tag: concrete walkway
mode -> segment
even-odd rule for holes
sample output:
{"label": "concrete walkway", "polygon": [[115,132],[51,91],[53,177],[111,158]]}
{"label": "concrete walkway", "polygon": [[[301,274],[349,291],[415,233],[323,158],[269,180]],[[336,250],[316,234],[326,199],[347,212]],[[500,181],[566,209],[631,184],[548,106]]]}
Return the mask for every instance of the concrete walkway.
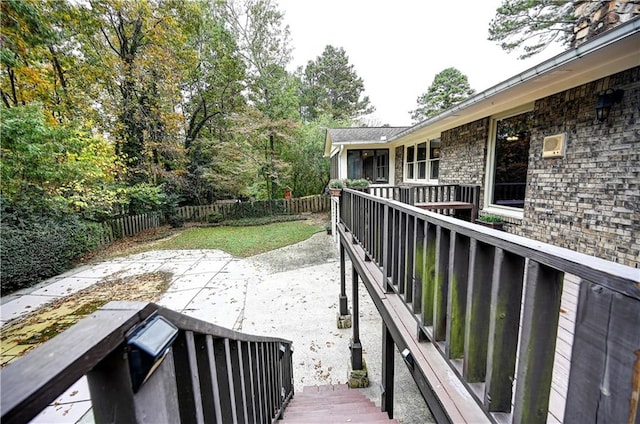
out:
{"label": "concrete walkway", "polygon": [[[336,249],[331,237],[324,234],[316,234],[307,241],[246,259],[235,258],[223,252],[214,250],[168,251],[152,251],[78,268],[27,290],[1,299],[0,318],[2,324],[29,313],[40,306],[88,287],[117,272],[127,275],[164,271],[172,272],[171,285],[158,303],[163,306],[218,325],[251,334],[282,337],[294,341],[294,390],[301,391],[304,385],[345,383],[347,378],[351,329],[338,330],[335,322],[339,289],[339,266]],[[379,405],[380,395],[381,320],[362,284],[360,294],[360,327],[365,359],[368,365],[371,387],[362,391]],[[93,421],[86,379],[81,379],[35,419],[35,423],[89,423]],[[396,354],[396,390],[395,417],[404,423],[434,422],[399,354]],[[2,347],[2,355],[11,354]]]}

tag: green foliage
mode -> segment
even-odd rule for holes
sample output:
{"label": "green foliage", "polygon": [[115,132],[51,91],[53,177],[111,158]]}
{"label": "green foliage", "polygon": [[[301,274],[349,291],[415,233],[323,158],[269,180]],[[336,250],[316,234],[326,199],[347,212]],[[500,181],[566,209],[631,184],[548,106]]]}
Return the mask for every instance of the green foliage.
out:
{"label": "green foliage", "polygon": [[469,85],[467,77],[454,67],[445,69],[436,75],[428,90],[417,98],[417,109],[411,112],[411,117],[416,123],[429,117],[434,116],[456,105],[475,93],[475,91]]}
{"label": "green foliage", "polygon": [[164,192],[161,186],[153,186],[149,184],[142,183],[134,186],[128,187],[122,190],[128,200],[127,215],[134,215],[143,214],[149,212],[161,210],[167,201],[167,196]]}
{"label": "green foliage", "polygon": [[210,223],[219,223],[223,221],[224,220],[224,216],[222,213],[216,212],[211,212],[207,217],[207,222]]}
{"label": "green foliage", "polygon": [[340,189],[344,188],[344,181],[340,179],[333,179],[329,181],[329,188]]}
{"label": "green foliage", "polygon": [[481,215],[478,219],[481,221],[491,223],[499,223],[503,221],[501,217],[496,215],[488,214],[486,215]]}
{"label": "green foliage", "polygon": [[317,57],[315,61],[309,61],[303,71],[300,67],[298,71],[300,82],[300,102],[303,118],[307,120],[316,120],[322,115],[327,115],[336,120],[352,120],[375,111],[375,109],[370,103],[368,96],[362,96],[364,89],[364,82],[356,73],[353,65],[349,64],[349,60],[344,49],[327,45],[321,56]]}
{"label": "green foliage", "polygon": [[3,211],[3,218],[0,225],[2,234],[0,254],[2,266],[1,271],[1,288],[3,292],[11,292],[28,286],[65,271],[74,259],[100,246],[101,239],[105,234],[104,228],[99,224],[80,221],[75,215],[70,215],[63,218],[42,218],[25,222],[19,217],[13,216]]}
{"label": "green foliage", "polygon": [[316,121],[303,123],[298,130],[294,140],[283,147],[282,159],[290,164],[290,171],[284,180],[285,184],[291,187],[296,198],[321,193],[328,181],[330,164],[328,158],[324,156],[324,145],[327,128],[338,125],[338,123],[327,116],[322,116]]}
{"label": "green foliage", "polygon": [[499,42],[502,49],[508,52],[521,51],[519,58],[524,59],[541,52],[554,41],[566,45],[571,45],[573,40],[573,29],[576,18],[574,2],[569,0],[504,0],[500,7],[496,10],[496,15],[489,25],[489,40]]}
{"label": "green foliage", "polygon": [[357,189],[358,188],[365,188],[369,187],[370,183],[367,179],[347,179],[345,180],[344,181],[345,187]]}
{"label": "green foliage", "polygon": [[2,162],[0,188],[7,201],[14,206],[40,213],[75,211],[92,215],[99,209],[109,209],[114,200],[106,191],[113,180],[113,174],[116,163],[113,149],[106,141],[89,136],[74,128],[52,124],[46,120],[42,108],[36,104],[18,107],[2,108],[2,119],[0,123],[2,154]]}

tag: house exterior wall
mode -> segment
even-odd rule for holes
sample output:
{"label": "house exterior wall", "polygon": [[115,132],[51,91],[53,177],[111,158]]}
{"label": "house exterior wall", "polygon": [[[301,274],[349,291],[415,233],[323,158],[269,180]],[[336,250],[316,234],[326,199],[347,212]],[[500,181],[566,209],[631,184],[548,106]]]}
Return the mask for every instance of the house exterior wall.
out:
{"label": "house exterior wall", "polygon": [[[537,101],[534,110],[536,122],[531,141],[524,215],[521,227],[513,227],[513,232],[538,240],[635,267],[640,267],[640,107],[640,66],[630,70],[601,79]],[[623,89],[624,94],[621,104],[614,105],[607,121],[601,123],[594,118],[597,94],[608,88]],[[544,137],[565,132],[567,139],[565,158],[545,159],[541,157]]]}
{"label": "house exterior wall", "polygon": [[[438,184],[476,184],[484,187],[486,159],[486,149],[489,130],[489,118],[484,118],[441,133],[440,167]],[[484,200],[481,189],[481,206]]]}
{"label": "house exterior wall", "polygon": [[389,180],[394,182],[394,185],[398,186],[403,184],[404,172],[404,146],[399,146],[395,148],[395,158],[394,162],[395,176],[394,180]]}
{"label": "house exterior wall", "polygon": [[[503,215],[505,231],[635,267],[640,266],[640,66],[626,71],[536,101],[534,107],[535,122],[531,132],[525,203],[522,219]],[[481,186],[480,206],[484,205],[488,143],[492,118],[487,117],[441,133],[441,140],[439,184],[477,184]],[[602,123],[595,118],[597,95],[608,88],[625,90],[622,102],[613,106],[608,120]],[[566,132],[566,155],[562,158],[542,159],[543,137]],[[404,145],[395,148],[395,185],[403,185]]]}

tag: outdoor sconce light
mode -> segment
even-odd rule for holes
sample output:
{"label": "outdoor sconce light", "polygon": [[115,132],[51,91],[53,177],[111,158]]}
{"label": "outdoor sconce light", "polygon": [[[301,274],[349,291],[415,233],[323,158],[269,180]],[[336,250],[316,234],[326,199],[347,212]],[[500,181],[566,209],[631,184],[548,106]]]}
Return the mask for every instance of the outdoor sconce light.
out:
{"label": "outdoor sconce light", "polygon": [[624,91],[620,90],[607,89],[607,90],[599,94],[596,104],[596,117],[598,121],[603,122],[608,119],[611,108],[614,104],[619,103],[622,99]]}
{"label": "outdoor sconce light", "polygon": [[127,337],[130,373],[131,377],[133,392],[136,393],[160,364],[177,336],[179,331],[177,327],[164,317],[154,314],[148,318],[130,333]]}
{"label": "outdoor sconce light", "polygon": [[405,348],[401,353],[402,357],[412,371],[414,368],[414,359],[408,348]]}

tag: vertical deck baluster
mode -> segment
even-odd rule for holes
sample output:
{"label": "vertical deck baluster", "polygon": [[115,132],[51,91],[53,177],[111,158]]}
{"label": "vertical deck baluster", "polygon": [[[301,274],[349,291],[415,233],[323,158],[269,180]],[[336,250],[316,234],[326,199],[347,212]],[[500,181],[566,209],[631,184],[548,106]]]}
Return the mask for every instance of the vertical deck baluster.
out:
{"label": "vertical deck baluster", "polygon": [[192,331],[186,331],[184,332],[186,343],[188,360],[193,394],[194,410],[197,424],[204,423],[204,419],[200,385],[200,379],[196,354],[194,335]]}
{"label": "vertical deck baluster", "polygon": [[273,343],[274,361],[274,368],[276,379],[276,392],[277,408],[280,412],[282,410],[284,397],[283,396],[283,383],[282,366],[282,361],[280,347],[280,343]]}
{"label": "vertical deck baluster", "polygon": [[400,241],[399,250],[399,254],[397,258],[398,274],[397,279],[393,281],[397,288],[399,294],[404,294],[405,290],[407,271],[406,267],[407,259],[407,227],[408,215],[404,212],[400,212],[400,228],[399,237]]}
{"label": "vertical deck baluster", "polygon": [[434,318],[435,295],[436,277],[435,279],[437,234],[436,226],[424,220],[425,229],[424,258],[424,265],[422,271],[422,317],[421,324],[424,326],[433,326]]}
{"label": "vertical deck baluster", "polygon": [[254,381],[254,368],[252,352],[252,342],[243,342],[242,355],[242,360],[244,371],[244,382],[246,390],[247,414],[246,414],[248,423],[256,424],[256,395]]}
{"label": "vertical deck baluster", "polygon": [[400,255],[399,251],[401,242],[400,241],[400,217],[401,213],[398,209],[393,209],[392,218],[393,226],[391,235],[392,239],[391,278],[391,283],[394,287],[397,284],[399,272],[398,267],[398,258]]}
{"label": "vertical deck baluster", "polygon": [[240,341],[230,341],[230,346],[232,369],[232,373],[234,381],[235,395],[237,410],[238,422],[247,422],[247,405],[246,401],[247,397],[247,393],[245,383],[245,378],[244,373],[245,371],[242,358],[242,347]]}
{"label": "vertical deck baluster", "polygon": [[472,383],[484,382],[486,373],[487,353],[487,343],[489,331],[491,296],[491,286],[494,263],[494,256],[495,248],[472,239],[470,249],[469,282],[467,296],[467,310],[465,318],[465,340],[463,376],[467,382]]}
{"label": "vertical deck baluster", "polygon": [[413,279],[414,281],[412,298],[413,296],[412,311],[415,314],[421,314],[422,309],[423,276],[423,272],[425,268],[426,252],[426,248],[425,244],[426,238],[426,223],[422,218],[416,217],[415,220],[415,228],[414,235],[415,242],[414,261],[414,268]]}
{"label": "vertical deck baluster", "polygon": [[526,288],[523,311],[520,350],[518,362],[513,423],[546,423],[548,411],[554,360],[562,290],[563,273],[530,260],[527,266]]}
{"label": "vertical deck baluster", "polygon": [[384,227],[382,235],[382,264],[384,280],[383,288],[386,292],[390,292],[391,288],[389,282],[389,278],[391,277],[393,268],[392,264],[393,260],[393,238],[391,231],[394,227],[391,221],[393,217],[393,209],[385,204],[383,218],[383,225]]}
{"label": "vertical deck baluster", "polygon": [[270,343],[265,343],[264,346],[265,368],[266,373],[267,399],[268,415],[269,419],[273,419],[276,407],[274,388],[274,378],[272,364],[272,355]]}
{"label": "vertical deck baluster", "polygon": [[[211,386],[211,405],[206,399],[203,405],[206,408],[204,412],[207,412],[207,408],[213,408],[213,417],[215,417],[215,423],[223,423],[219,382],[220,381],[218,377],[213,338],[211,335],[205,335],[205,344],[206,348],[205,351],[208,364],[209,374],[209,379]],[[205,417],[209,415],[206,413]]]}
{"label": "vertical deck baluster", "polygon": [[217,380],[219,402],[222,418],[221,423],[233,422],[235,415],[235,408],[232,402],[234,402],[232,389],[229,383],[229,370],[227,366],[227,355],[226,357],[225,339],[217,338],[212,339],[213,352],[213,360],[211,361],[212,365],[215,365],[215,369]]}
{"label": "vertical deck baluster", "polygon": [[256,414],[257,422],[261,424],[267,423],[268,421],[266,414],[266,409],[265,404],[266,404],[264,388],[265,387],[264,380],[264,368],[262,368],[262,358],[260,346],[260,343],[252,343],[253,348],[251,351],[253,358],[252,364],[253,366],[254,389],[256,393],[256,399],[257,403],[256,410]]}
{"label": "vertical deck baluster", "polygon": [[415,280],[415,266],[414,262],[415,248],[415,242],[416,238],[415,233],[415,217],[411,215],[407,215],[406,236],[405,241],[406,239],[405,266],[405,294],[404,298],[406,303],[409,304],[413,302],[413,295]]}
{"label": "vertical deck baluster", "polygon": [[236,392],[237,388],[235,384],[233,372],[233,362],[232,357],[231,344],[229,339],[223,339],[224,351],[224,363],[226,367],[226,373],[228,382],[229,392],[230,404],[232,415],[232,423],[237,424],[238,422],[238,415],[239,415],[237,399]]}
{"label": "vertical deck baluster", "polygon": [[447,314],[448,319],[447,326],[447,356],[451,359],[463,358],[464,354],[465,319],[466,309],[469,263],[469,252],[470,242],[469,238],[452,231],[451,234],[451,245],[449,261],[449,282],[448,291]]}
{"label": "vertical deck baluster", "polygon": [[524,258],[497,248],[495,254],[491,299],[490,325],[485,392],[484,400],[486,409],[491,412],[511,412],[512,386],[514,378],[520,316],[523,279],[524,275]]}
{"label": "vertical deck baluster", "polygon": [[450,237],[449,232],[450,231],[438,226],[436,230],[435,274],[433,320],[433,335],[434,341],[442,341],[446,340],[446,319],[449,275],[449,263]]}
{"label": "vertical deck baluster", "polygon": [[214,384],[218,383],[212,379],[212,365],[210,358],[207,339],[207,335],[195,334],[193,338],[195,348],[194,352],[199,372],[199,390],[204,421],[208,423],[212,422],[216,422],[216,401],[219,402],[219,398],[215,399]]}

